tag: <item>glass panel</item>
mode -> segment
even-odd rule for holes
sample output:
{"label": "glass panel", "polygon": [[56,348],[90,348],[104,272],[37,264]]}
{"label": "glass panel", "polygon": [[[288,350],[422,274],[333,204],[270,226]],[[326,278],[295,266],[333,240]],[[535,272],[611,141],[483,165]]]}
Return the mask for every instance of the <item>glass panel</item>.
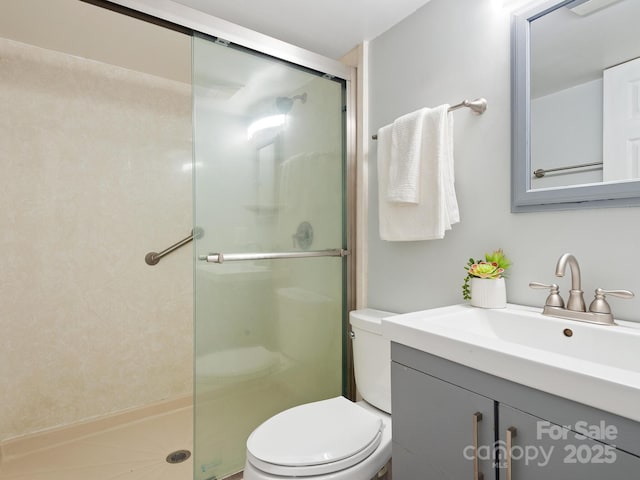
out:
{"label": "glass panel", "polygon": [[[193,51],[195,171],[195,225],[205,232],[196,241],[196,254],[317,250],[343,247],[343,83],[255,53],[196,36]],[[244,468],[246,440],[251,431],[270,416],[292,406],[342,394],[343,292],[343,260],[338,257],[232,262],[212,264],[197,260],[195,271],[195,384],[195,479],[223,478]]]}

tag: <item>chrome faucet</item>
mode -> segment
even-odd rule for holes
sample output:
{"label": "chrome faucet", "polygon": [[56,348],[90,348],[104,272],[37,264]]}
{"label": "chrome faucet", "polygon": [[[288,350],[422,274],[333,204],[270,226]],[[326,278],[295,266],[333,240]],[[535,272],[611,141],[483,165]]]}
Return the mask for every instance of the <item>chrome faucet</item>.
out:
{"label": "chrome faucet", "polygon": [[548,285],[530,281],[529,287],[534,288],[542,288],[549,289],[550,293],[547,299],[542,313],[545,315],[606,325],[616,325],[609,305],[604,296],[609,295],[627,299],[635,297],[633,293],[627,290],[604,290],[598,287],[595,292],[595,297],[589,307],[589,311],[586,310],[581,283],[580,269],[576,258],[570,253],[565,253],[559,258],[556,268],[556,276],[563,277],[568,263],[572,279],[566,309],[563,300],[559,293],[559,288],[557,284]]}

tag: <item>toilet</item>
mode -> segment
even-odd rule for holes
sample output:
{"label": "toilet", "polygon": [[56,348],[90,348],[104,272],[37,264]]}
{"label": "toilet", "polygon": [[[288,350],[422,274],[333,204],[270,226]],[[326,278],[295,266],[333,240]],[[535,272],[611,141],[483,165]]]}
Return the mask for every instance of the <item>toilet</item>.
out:
{"label": "toilet", "polygon": [[353,333],[353,345],[354,367],[356,384],[363,400],[353,403],[342,396],[293,407],[270,418],[254,430],[247,440],[247,447],[244,480],[279,480],[302,477],[309,480],[371,480],[385,466],[391,457],[390,343],[381,335],[381,319],[393,313],[370,309],[351,311],[350,322]]}

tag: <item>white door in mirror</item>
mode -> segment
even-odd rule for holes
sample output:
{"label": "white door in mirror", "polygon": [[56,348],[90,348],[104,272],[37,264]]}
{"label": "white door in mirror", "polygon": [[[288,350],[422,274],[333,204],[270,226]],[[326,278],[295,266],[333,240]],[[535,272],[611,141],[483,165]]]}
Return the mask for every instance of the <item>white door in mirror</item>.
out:
{"label": "white door in mirror", "polygon": [[603,135],[603,181],[609,181],[635,179],[640,177],[640,59],[636,59],[604,70]]}

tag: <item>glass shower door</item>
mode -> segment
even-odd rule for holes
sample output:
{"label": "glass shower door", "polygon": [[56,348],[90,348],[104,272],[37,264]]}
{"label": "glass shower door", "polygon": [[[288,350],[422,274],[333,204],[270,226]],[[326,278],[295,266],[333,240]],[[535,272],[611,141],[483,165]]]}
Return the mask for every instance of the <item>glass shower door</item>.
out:
{"label": "glass shower door", "polygon": [[200,233],[195,240],[195,479],[223,478],[244,468],[246,439],[252,430],[269,417],[291,406],[341,395],[343,379],[344,281],[345,258],[344,199],[344,82],[214,39],[195,37],[193,46],[195,226]]}

